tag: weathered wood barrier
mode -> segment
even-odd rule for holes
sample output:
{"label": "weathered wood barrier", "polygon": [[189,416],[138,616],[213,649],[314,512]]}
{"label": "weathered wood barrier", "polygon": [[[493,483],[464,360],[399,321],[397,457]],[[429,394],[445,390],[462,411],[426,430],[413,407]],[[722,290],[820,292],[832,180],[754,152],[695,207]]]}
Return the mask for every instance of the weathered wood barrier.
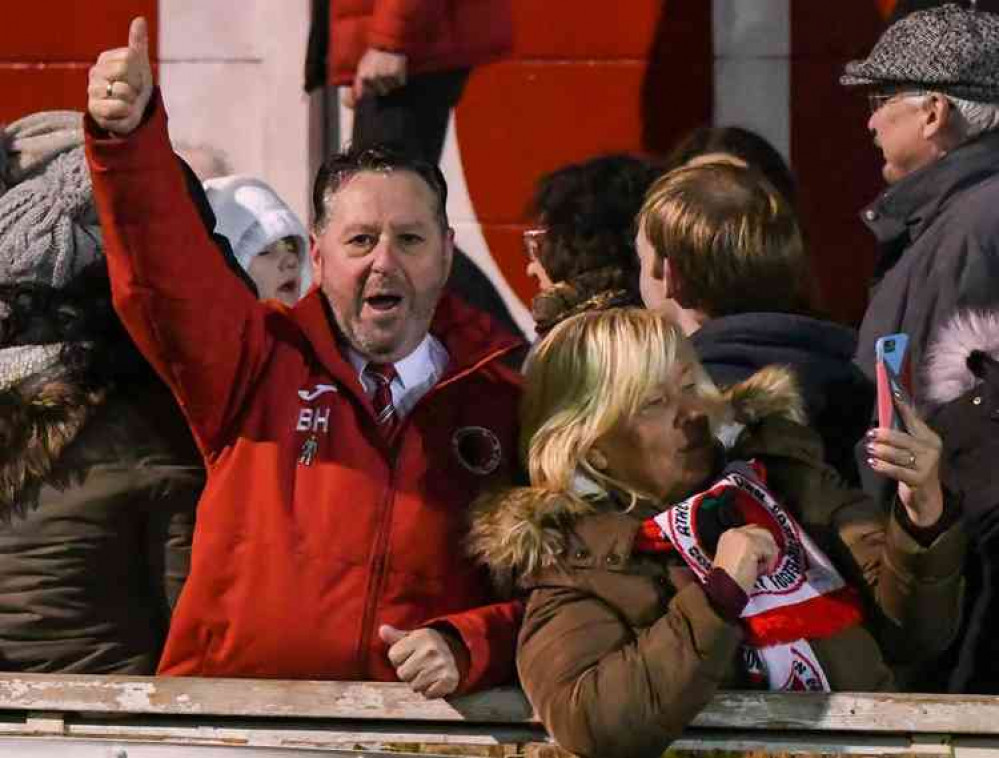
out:
{"label": "weathered wood barrier", "polygon": [[[303,750],[350,756],[397,756],[427,751],[446,754],[449,746],[465,745],[464,756],[557,755],[519,690],[503,689],[448,701],[428,701],[398,684],[249,680],[40,675],[0,675],[0,756],[15,758],[58,756],[114,758],[230,758],[242,750],[245,758],[302,756]],[[675,747],[686,749],[760,750],[782,752],[944,755],[965,758],[999,754],[999,698],[972,696],[833,694],[769,694],[720,692]]]}

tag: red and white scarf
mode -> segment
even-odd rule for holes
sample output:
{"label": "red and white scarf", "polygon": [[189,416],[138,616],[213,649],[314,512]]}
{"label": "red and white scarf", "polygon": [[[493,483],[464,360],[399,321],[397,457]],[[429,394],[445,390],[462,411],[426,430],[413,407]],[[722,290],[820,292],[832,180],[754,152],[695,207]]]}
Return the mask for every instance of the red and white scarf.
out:
{"label": "red and white scarf", "polygon": [[847,585],[828,558],[766,488],[764,466],[753,461],[730,464],[711,488],[688,498],[653,519],[696,576],[703,582],[712,568],[713,551],[722,530],[733,523],[760,525],[771,532],[780,552],[774,571],[758,577],[741,617],[747,639],[742,651],[749,677],[773,690],[830,691],[829,682],[808,640],[826,638],[863,621],[858,591]]}

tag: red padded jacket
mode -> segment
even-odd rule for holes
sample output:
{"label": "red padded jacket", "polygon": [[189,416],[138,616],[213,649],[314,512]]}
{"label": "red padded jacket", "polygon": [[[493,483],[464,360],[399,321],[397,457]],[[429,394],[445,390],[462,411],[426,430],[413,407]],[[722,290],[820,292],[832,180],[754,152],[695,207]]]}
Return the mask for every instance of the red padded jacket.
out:
{"label": "red padded jacket", "polygon": [[358,60],[369,47],[404,53],[408,56],[408,73],[413,74],[469,67],[489,62],[507,54],[512,46],[512,20],[510,0],[332,0],[330,9],[329,80],[332,85],[351,84]]}
{"label": "red padded jacket", "polygon": [[206,460],[209,479],[199,506],[190,573],[174,615],[160,669],[162,674],[391,681],[396,678],[376,629],[383,623],[404,629],[443,623],[462,638],[471,656],[461,691],[493,685],[511,678],[520,603],[494,601],[487,576],[466,555],[463,544],[468,503],[482,487],[506,478],[514,467],[519,379],[496,360],[514,345],[497,335],[488,317],[445,298],[430,329],[448,350],[452,363],[437,385],[411,410],[390,447],[380,437],[371,405],[350,365],[340,353],[322,293],[314,289],[293,309],[261,303],[231,274],[204,226],[169,143],[163,104],[156,94],[147,121],[126,138],[107,137],[88,119],[87,150],[112,279],[114,304],[137,344],[174,390]]}

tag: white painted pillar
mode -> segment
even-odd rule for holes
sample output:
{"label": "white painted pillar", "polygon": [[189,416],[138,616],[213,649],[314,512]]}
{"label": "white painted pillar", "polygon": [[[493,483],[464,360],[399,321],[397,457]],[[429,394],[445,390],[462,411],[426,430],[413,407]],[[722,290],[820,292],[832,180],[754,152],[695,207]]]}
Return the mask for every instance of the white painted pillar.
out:
{"label": "white painted pillar", "polygon": [[302,88],[309,19],[309,0],[159,0],[159,27],[160,81],[170,117],[171,138],[191,143],[206,143],[225,151],[235,172],[256,176],[269,183],[305,222],[312,179],[309,161],[309,100]]}
{"label": "white painted pillar", "polygon": [[713,0],[714,76],[714,123],[719,126],[741,126],[757,132],[769,140],[789,162],[791,133],[790,96],[790,57],[791,49],[790,0]]}

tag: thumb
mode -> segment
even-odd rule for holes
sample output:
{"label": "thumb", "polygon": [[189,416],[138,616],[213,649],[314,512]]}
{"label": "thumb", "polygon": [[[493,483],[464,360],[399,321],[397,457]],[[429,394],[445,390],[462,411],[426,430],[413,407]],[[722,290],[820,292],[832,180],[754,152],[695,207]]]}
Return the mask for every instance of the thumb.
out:
{"label": "thumb", "polygon": [[379,627],[378,633],[382,641],[391,646],[405,638],[409,633],[386,624]]}
{"label": "thumb", "polygon": [[133,19],[130,25],[129,32],[128,47],[138,53],[148,58],[148,25],[145,18],[140,16]]}

